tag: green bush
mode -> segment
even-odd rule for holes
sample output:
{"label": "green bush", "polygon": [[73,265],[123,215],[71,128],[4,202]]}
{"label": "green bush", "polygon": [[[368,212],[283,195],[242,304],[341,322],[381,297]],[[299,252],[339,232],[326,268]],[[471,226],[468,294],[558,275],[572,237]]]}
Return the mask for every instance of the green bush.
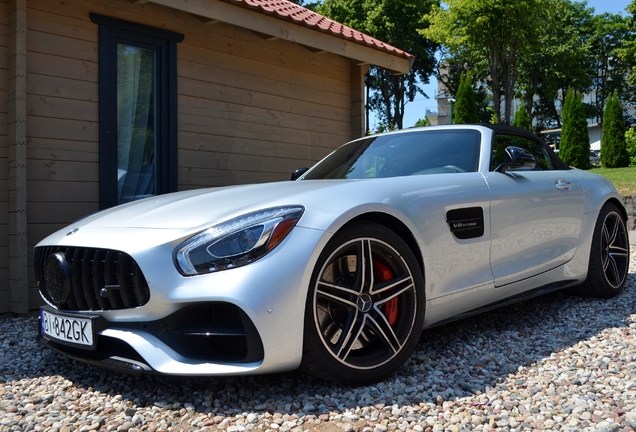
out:
{"label": "green bush", "polygon": [[532,132],[532,126],[530,118],[528,114],[527,109],[525,103],[521,103],[515,112],[513,120],[512,125],[526,130]]}
{"label": "green bush", "polygon": [[626,146],[630,160],[631,165],[636,165],[636,131],[634,128],[630,128],[629,130],[625,132],[625,136]]}

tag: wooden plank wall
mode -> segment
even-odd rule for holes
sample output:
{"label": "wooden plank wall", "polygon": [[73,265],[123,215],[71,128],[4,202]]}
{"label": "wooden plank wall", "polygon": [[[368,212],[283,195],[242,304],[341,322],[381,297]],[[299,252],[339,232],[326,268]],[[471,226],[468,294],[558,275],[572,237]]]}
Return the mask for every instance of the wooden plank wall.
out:
{"label": "wooden plank wall", "polygon": [[[88,17],[88,11],[81,14],[70,13],[76,5],[69,2],[65,4],[43,0],[29,0],[27,14],[27,196],[28,246],[31,251],[39,240],[76,219],[99,209],[98,192],[98,63],[97,30]],[[30,292],[30,307],[38,305],[41,301],[37,292],[33,269],[32,253],[29,257]]]}
{"label": "wooden plank wall", "polygon": [[12,312],[23,314],[28,313],[28,260],[27,231],[26,162],[27,158],[26,149],[26,43],[27,26],[26,21],[27,9],[26,0],[8,0],[9,25],[8,40],[7,106],[8,114],[8,138],[7,142],[8,154],[8,179],[9,257],[10,308]]}
{"label": "wooden plank wall", "polygon": [[9,241],[8,214],[9,210],[8,199],[8,118],[8,96],[7,92],[8,86],[7,80],[8,58],[8,7],[7,0],[0,0],[0,314],[10,312],[9,255]]}
{"label": "wooden plank wall", "polygon": [[181,15],[185,26],[195,30],[185,32],[185,40],[178,46],[179,100],[179,184],[182,189],[210,186],[284,180],[297,168],[311,165],[351,137],[350,76],[350,63],[334,54],[315,54],[300,46],[280,40],[267,41],[248,31],[221,23],[201,26],[193,16]]}
{"label": "wooden plank wall", "polygon": [[[91,12],[165,29],[184,34],[186,39],[178,45],[178,185],[180,190],[266,181],[287,180],[294,169],[312,164],[351,138],[351,66],[348,60],[332,54],[316,54],[298,45],[279,40],[268,41],[249,31],[222,23],[208,24],[189,14],[150,4],[136,6],[125,0],[68,0],[64,2],[29,0],[27,18],[27,153],[28,241],[30,249],[43,237],[80,217],[98,209],[98,27],[88,19]],[[6,96],[0,92],[0,138],[4,132]],[[31,275],[30,305],[35,308],[40,301]],[[6,243],[0,243],[0,278],[4,269]],[[0,169],[0,185],[7,181],[5,171]],[[2,77],[7,65],[0,63],[0,88]],[[6,157],[5,144],[0,144],[0,157]],[[0,218],[0,230],[6,230],[6,221]],[[4,23],[0,23],[0,32],[6,31]]]}

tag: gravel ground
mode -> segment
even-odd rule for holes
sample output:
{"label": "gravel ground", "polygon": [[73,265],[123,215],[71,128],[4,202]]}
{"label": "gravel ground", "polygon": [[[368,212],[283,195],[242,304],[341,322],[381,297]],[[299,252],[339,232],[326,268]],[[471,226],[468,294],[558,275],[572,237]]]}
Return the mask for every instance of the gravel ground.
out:
{"label": "gravel ground", "polygon": [[424,332],[414,354],[403,368],[390,379],[372,386],[354,388],[324,383],[297,372],[264,376],[224,378],[182,378],[128,375],[107,371],[72,361],[40,347],[34,340],[36,321],[33,317],[0,320],[0,431],[34,431],[56,432],[101,430],[112,431],[288,431],[361,431],[368,432],[401,431],[520,430],[636,430],[636,247],[632,246],[630,274],[626,289],[619,297],[607,301],[574,297],[556,293]]}

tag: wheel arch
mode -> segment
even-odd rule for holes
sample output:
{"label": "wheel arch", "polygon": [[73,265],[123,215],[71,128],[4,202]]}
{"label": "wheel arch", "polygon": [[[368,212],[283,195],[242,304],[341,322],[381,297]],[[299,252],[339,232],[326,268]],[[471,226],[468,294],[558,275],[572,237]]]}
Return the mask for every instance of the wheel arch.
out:
{"label": "wheel arch", "polygon": [[422,275],[425,276],[424,271],[423,255],[413,233],[404,223],[394,216],[380,212],[369,212],[357,216],[345,223],[340,229],[345,229],[351,225],[361,221],[365,221],[377,223],[384,226],[392,231],[402,238],[413,253],[418,263]]}
{"label": "wheel arch", "polygon": [[616,205],[625,221],[627,221],[628,217],[627,212],[624,205],[620,200],[615,197],[611,197],[603,203],[599,209],[604,207],[606,204],[611,203],[615,205]]}
{"label": "wheel arch", "polygon": [[[306,372],[325,380],[360,385],[366,385],[385,378],[403,366],[416,344],[424,324],[426,303],[419,287],[424,287],[424,273],[416,268],[422,260],[416,240],[408,226],[397,217],[378,211],[368,211],[355,215],[333,229],[326,231],[330,238],[322,250],[312,275],[306,302],[305,315],[303,323],[303,355],[300,367]],[[382,308],[398,298],[403,300],[394,304],[396,321],[390,324],[388,319],[366,318],[367,314],[387,314]],[[385,281],[384,269],[377,273],[373,267],[383,264],[389,272],[390,284],[374,293],[375,279],[381,284]],[[336,288],[337,284],[351,289],[336,289],[346,301],[330,305],[331,300],[341,298],[337,293],[326,294]],[[345,347],[351,339],[354,344],[342,352],[333,348],[342,341]],[[372,305],[377,295],[387,297],[372,307],[363,310],[362,304]],[[343,337],[351,328],[348,323],[359,322],[358,331]],[[370,270],[374,272],[371,278],[360,277],[360,271]],[[375,253],[380,253],[380,262],[373,264],[364,257],[371,256],[376,263]],[[363,329],[376,328],[380,330],[361,337]],[[384,332],[380,321],[393,328],[392,332]],[[350,255],[364,258],[352,261],[355,269],[351,269]],[[389,300],[389,294],[397,288],[396,297]],[[359,353],[353,347],[357,342],[362,344]],[[324,273],[326,283],[318,283]],[[384,338],[385,342],[377,342],[377,338]],[[340,264],[343,258],[347,260],[345,265]],[[318,285],[323,285],[318,296]],[[322,306],[318,302],[319,296],[322,300]],[[352,316],[351,309],[356,311]]]}
{"label": "wheel arch", "polygon": [[[575,295],[604,298],[610,298],[619,294],[624,288],[629,271],[629,236],[625,223],[627,216],[626,208],[618,197],[611,196],[603,202],[594,218],[594,228],[589,235],[590,239],[586,252],[588,257],[585,278],[580,284],[570,287],[569,292]],[[622,233],[617,229],[614,234],[602,240],[606,236],[602,233],[610,233],[611,229],[605,230],[605,222],[610,214],[610,211],[614,211],[615,206],[623,223]],[[615,251],[626,251],[626,254],[619,253],[612,257],[611,249]],[[611,260],[614,265],[608,264]],[[611,203],[612,207],[608,208]]]}

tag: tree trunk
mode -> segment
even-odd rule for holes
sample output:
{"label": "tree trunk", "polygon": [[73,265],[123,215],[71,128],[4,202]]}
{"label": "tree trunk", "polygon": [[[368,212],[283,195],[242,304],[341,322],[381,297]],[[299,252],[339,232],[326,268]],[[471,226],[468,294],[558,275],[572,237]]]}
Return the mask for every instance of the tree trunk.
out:
{"label": "tree trunk", "polygon": [[510,118],[512,114],[512,105],[513,97],[511,71],[510,72],[511,67],[508,61],[504,61],[504,63],[502,72],[504,84],[504,95],[505,99],[504,112],[503,124],[510,125]]}
{"label": "tree trunk", "polygon": [[394,76],[392,79],[394,85],[395,93],[394,116],[397,129],[403,129],[403,124],[404,108],[405,104],[404,100],[405,92],[404,85],[404,81],[402,76]]}
{"label": "tree trunk", "polygon": [[381,91],[385,107],[385,111],[387,123],[386,128],[390,129],[393,122],[393,119],[391,103],[388,86],[386,80],[384,80],[381,87]]}
{"label": "tree trunk", "polygon": [[369,133],[370,129],[370,108],[369,104],[370,90],[369,82],[368,81],[369,74],[368,71],[365,77],[366,96],[365,101],[365,125],[366,123],[365,135]]}
{"label": "tree trunk", "polygon": [[491,72],[493,99],[494,111],[498,122],[502,121],[501,120],[501,95],[499,75],[499,70],[498,55],[495,47],[492,49],[491,64]]}
{"label": "tree trunk", "polygon": [[509,125],[512,114],[512,108],[514,97],[516,83],[518,62],[517,59],[517,39],[513,38],[511,41],[507,60],[503,61],[505,64],[504,71],[505,95],[506,99],[505,110],[505,117],[504,124]]}

